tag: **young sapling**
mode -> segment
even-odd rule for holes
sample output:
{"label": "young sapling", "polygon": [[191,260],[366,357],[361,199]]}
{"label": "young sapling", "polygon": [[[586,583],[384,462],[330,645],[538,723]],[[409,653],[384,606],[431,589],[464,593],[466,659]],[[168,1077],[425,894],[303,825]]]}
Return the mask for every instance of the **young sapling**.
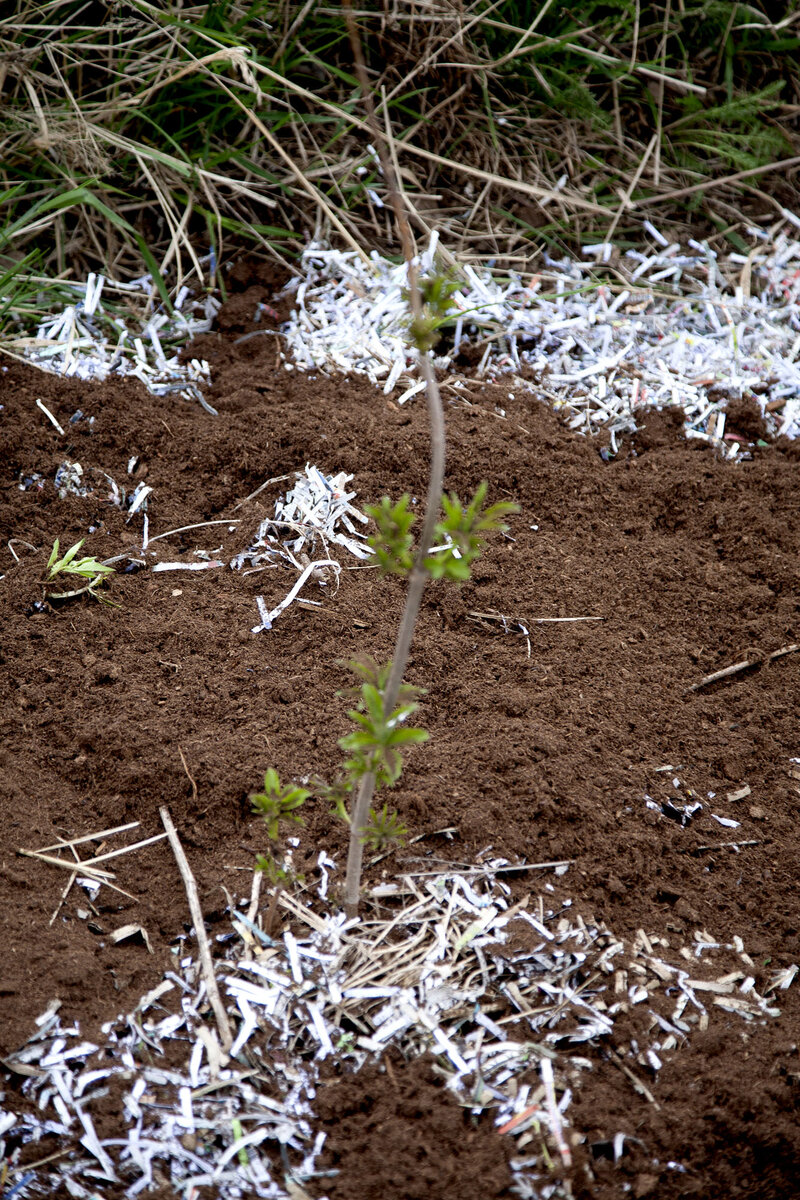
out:
{"label": "young sapling", "polygon": [[[386,135],[376,120],[360,39],[349,0],[343,2],[360,85],[375,146],[378,151],[406,261],[410,315],[408,331],[425,384],[430,430],[431,460],[422,528],[415,547],[411,529],[415,519],[408,494],[393,503],[387,496],[368,511],[378,528],[370,543],[376,564],[386,573],[396,573],[408,578],[408,589],[391,662],[383,667],[355,668],[362,676],[358,705],[348,714],[358,728],[338,743],[349,756],[336,784],[319,789],[334,799],[335,810],[349,820],[350,832],[345,885],[345,909],[348,916],[357,916],[364,846],[382,845],[402,832],[399,818],[384,805],[379,813],[371,807],[375,789],[396,784],[402,769],[402,748],[426,740],[427,732],[404,725],[417,707],[413,691],[403,680],[424,589],[429,579],[448,577],[460,582],[469,578],[471,566],[489,532],[506,530],[502,517],[518,510],[515,504],[501,503],[485,508],[486,484],[482,483],[466,507],[454,494],[444,497],[445,439],[443,408],[430,353],[442,325],[452,316],[453,281],[435,269],[421,280],[399,183],[386,144]],[[349,814],[346,808],[345,790],[354,796]]]}
{"label": "young sapling", "polygon": [[[483,484],[466,510],[454,496],[443,502],[445,439],[443,408],[430,352],[437,339],[440,327],[450,319],[454,284],[443,272],[435,270],[421,280],[403,192],[393,161],[389,135],[377,119],[360,36],[350,0],[343,0],[343,12],[348,30],[358,81],[374,146],[378,154],[406,264],[410,313],[409,342],[416,350],[421,375],[425,385],[430,432],[430,467],[424,516],[417,548],[412,554],[411,518],[405,498],[394,505],[387,499],[372,513],[379,527],[379,543],[385,553],[383,568],[408,575],[408,590],[386,684],[382,694],[384,720],[391,720],[399,695],[425,585],[434,573],[464,580],[484,533],[502,527],[502,514],[516,510],[514,505],[496,505],[484,511],[485,488]],[[357,915],[364,843],[376,775],[367,771],[361,780],[352,813],[345,888],[345,909],[349,916]],[[437,532],[445,537],[445,548],[438,554],[431,552]],[[444,503],[446,519],[440,523],[437,514]],[[396,553],[386,551],[386,546],[394,546]]]}
{"label": "young sapling", "polygon": [[[282,786],[278,773],[273,767],[265,772],[263,791],[249,795],[254,811],[263,817],[270,842],[275,843],[278,839],[281,821],[287,821],[292,824],[300,825],[304,823],[299,810],[311,794],[307,789],[293,786]],[[273,885],[272,896],[265,920],[265,933],[271,934],[278,902],[284,884],[290,877],[290,872],[279,863],[271,849],[268,855],[257,855],[256,870],[263,872]]]}

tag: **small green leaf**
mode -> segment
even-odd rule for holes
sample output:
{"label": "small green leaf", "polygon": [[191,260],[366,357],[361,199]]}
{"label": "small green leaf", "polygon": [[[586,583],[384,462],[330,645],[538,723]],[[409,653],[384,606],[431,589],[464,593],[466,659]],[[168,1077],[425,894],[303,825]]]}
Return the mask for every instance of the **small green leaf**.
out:
{"label": "small green leaf", "polygon": [[271,855],[269,858],[262,855],[257,855],[256,862],[256,870],[265,874],[273,885],[286,881],[288,877],[288,873]]}
{"label": "small green leaf", "polygon": [[[234,1143],[243,1141],[244,1134],[241,1122],[238,1118],[232,1118],[232,1130],[234,1139]],[[237,1152],[237,1157],[240,1165],[246,1168],[249,1164],[249,1159],[246,1147],[240,1147]]]}
{"label": "small green leaf", "polygon": [[366,683],[362,685],[362,696],[368,715],[377,726],[383,721],[383,698],[379,690],[373,685]]}
{"label": "small green leaf", "polygon": [[271,795],[280,793],[280,783],[277,771],[273,768],[269,768],[265,773],[264,782],[264,788],[265,792]]}
{"label": "small green leaf", "polygon": [[65,570],[74,560],[78,552],[83,546],[85,539],[82,539],[74,544],[66,553],[60,563],[60,570]]}
{"label": "small green leaf", "polygon": [[[270,767],[264,774],[264,791],[250,795],[253,811],[263,817],[266,826],[268,839],[274,841],[278,839],[280,828],[280,822],[284,820],[294,824],[304,824],[303,820],[297,811],[311,794],[309,790],[292,786],[282,787],[277,771]],[[266,868],[257,859],[257,869],[262,870]]]}
{"label": "small green leaf", "polygon": [[383,496],[378,506],[366,506],[366,512],[374,521],[377,527],[377,533],[371,536],[368,542],[377,563],[383,573],[407,574],[413,566],[413,538],[410,531],[415,519],[415,514],[409,511],[410,496],[405,493],[393,506],[389,497]]}
{"label": "small green leaf", "polygon": [[395,746],[407,744],[419,744],[423,743],[429,739],[429,734],[426,730],[414,728],[403,728],[393,731],[391,744]]}

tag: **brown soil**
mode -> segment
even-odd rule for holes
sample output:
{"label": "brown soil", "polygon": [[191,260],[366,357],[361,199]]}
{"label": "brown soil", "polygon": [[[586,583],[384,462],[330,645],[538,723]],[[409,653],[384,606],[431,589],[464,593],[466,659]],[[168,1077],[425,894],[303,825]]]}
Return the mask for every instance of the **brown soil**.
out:
{"label": "brown soil", "polygon": [[[198,547],[225,561],[247,546],[281,485],[235,508],[266,479],[316,464],[327,472],[352,471],[359,504],[405,491],[425,495],[426,413],[418,397],[402,410],[365,382],[285,371],[274,335],[236,342],[264,288],[245,278],[219,328],[192,349],[213,361],[217,418],[180,399],[157,400],[129,381],[93,386],[10,363],[1,378],[2,476],[0,499],[3,708],[1,733],[0,1049],[18,1048],[54,996],[90,1037],[101,1022],[130,1009],[171,963],[171,944],[190,924],[185,895],[171,852],[163,840],[112,863],[122,895],[103,888],[94,905],[75,887],[56,914],[68,873],[17,853],[138,819],[137,839],[161,833],[158,806],[168,804],[196,875],[211,933],[227,931],[225,888],[241,896],[265,836],[246,799],[272,764],[288,779],[333,772],[346,722],[341,661],[363,651],[385,660],[391,649],[404,585],[369,571],[343,571],[340,589],[306,591],[321,608],[289,607],[270,632],[253,635],[259,593],[272,608],[294,583],[293,573],[119,571],[108,593],[119,609],[86,597],[42,608],[44,564],[56,536],[63,550],[86,535],[85,554],[140,557],[142,521],[110,505],[101,469],[130,490],[142,478],[150,485],[150,534],[229,516],[236,521],[177,534],[153,544],[161,559],[193,561]],[[654,413],[614,462],[603,462],[597,444],[567,432],[536,397],[470,382],[464,394],[447,389],[448,487],[467,494],[487,478],[491,497],[520,503],[508,537],[490,545],[468,585],[431,584],[424,602],[408,677],[427,690],[420,714],[432,740],[414,751],[393,800],[413,834],[456,827],[457,837],[431,836],[406,852],[469,860],[484,848],[530,861],[575,860],[560,885],[583,914],[600,917],[622,936],[643,928],[681,946],[701,927],[723,940],[741,936],[762,991],[771,972],[800,958],[797,893],[800,655],[789,654],[691,692],[704,675],[800,641],[797,584],[800,496],[797,447],[754,445],[752,461],[730,466],[685,441],[672,419]],[[589,1197],[793,1196],[800,1171],[798,985],[779,994],[782,1017],[760,1026],[725,1014],[664,1063],[648,1103],[613,1066],[585,1075],[567,1116],[588,1143],[576,1151],[573,1190]],[[331,1200],[471,1195],[454,1168],[487,1200],[508,1194],[507,1145],[488,1125],[473,1126],[424,1065],[392,1062],[393,1074],[375,1069],[322,1117],[328,1131],[327,1152],[341,1169]],[[297,859],[310,872],[321,845],[342,862],[345,832],[321,801],[308,806]],[[59,500],[52,480],[63,459],[81,462],[94,492]],[[150,942],[112,944],[108,934],[131,921],[144,927]],[[695,796],[705,807],[682,827],[673,808]],[[495,612],[525,622],[531,644],[519,630],[474,615]],[[603,1149],[618,1131],[630,1136],[616,1166]],[[759,423],[740,405],[736,431],[758,437]],[[67,430],[62,438],[34,403],[39,396]],[[538,617],[602,617],[599,621],[534,624]],[[712,813],[742,822],[735,831],[715,823]],[[418,1171],[397,1162],[413,1146]],[[369,1084],[370,1106],[350,1103]],[[95,419],[68,423],[77,408]],[[37,471],[43,486],[19,486]]]}
{"label": "brown soil", "polygon": [[322,1170],[339,1172],[324,1187],[330,1200],[383,1200],[390,1195],[411,1200],[483,1200],[487,1197],[510,1197],[511,1174],[507,1160],[513,1147],[501,1144],[489,1119],[477,1120],[446,1091],[429,1063],[421,1059],[405,1063],[397,1052],[389,1052],[381,1062],[320,1090],[315,1102],[321,1128],[328,1134],[328,1145],[319,1165]]}

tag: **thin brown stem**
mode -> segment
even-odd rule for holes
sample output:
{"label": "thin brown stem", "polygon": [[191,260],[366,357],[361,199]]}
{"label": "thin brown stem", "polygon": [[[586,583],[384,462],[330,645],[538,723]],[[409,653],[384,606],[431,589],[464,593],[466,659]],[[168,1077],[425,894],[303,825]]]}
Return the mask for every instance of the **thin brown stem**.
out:
{"label": "thin brown stem", "polygon": [[[406,667],[423,593],[429,574],[424,564],[432,544],[443,485],[445,460],[445,442],[443,413],[440,396],[430,357],[426,353],[420,361],[425,379],[431,432],[431,465],[424,523],[410,577],[406,602],[396,638],[390,673],[384,693],[384,716],[388,718],[395,708]],[[364,845],[364,836],[375,786],[375,774],[371,772],[362,777],[352,815],[345,888],[345,906],[348,917],[357,915]]]}
{"label": "thin brown stem", "polygon": [[264,922],[264,931],[268,937],[272,937],[273,933],[275,918],[277,911],[279,899],[283,888],[280,883],[276,883],[273,888]]}
{"label": "thin brown stem", "polygon": [[[420,351],[420,369],[426,384],[431,444],[431,463],[423,525],[410,577],[407,598],[397,634],[390,672],[383,698],[384,716],[388,718],[396,706],[406,667],[424,589],[429,576],[425,563],[433,541],[443,487],[445,463],[445,435],[443,409],[431,358],[427,351]],[[360,86],[369,124],[384,175],[407,267],[411,311],[415,319],[421,317],[423,306],[409,223],[398,178],[391,157],[388,136],[377,121],[359,33],[349,0],[343,0],[343,7]],[[376,780],[374,772],[369,772],[362,778],[352,813],[345,887],[345,909],[348,916],[357,916],[364,847],[364,836]]]}

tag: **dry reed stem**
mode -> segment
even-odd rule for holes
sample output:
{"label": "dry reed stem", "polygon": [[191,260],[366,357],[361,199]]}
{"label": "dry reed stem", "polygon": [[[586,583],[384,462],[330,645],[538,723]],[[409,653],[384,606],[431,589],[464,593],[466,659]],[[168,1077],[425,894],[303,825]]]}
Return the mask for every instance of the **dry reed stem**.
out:
{"label": "dry reed stem", "polygon": [[210,1003],[215,1015],[223,1049],[227,1051],[232,1044],[233,1038],[229,1021],[218,987],[195,880],[168,809],[163,805],[159,811],[183,881],[197,938],[201,967]]}

